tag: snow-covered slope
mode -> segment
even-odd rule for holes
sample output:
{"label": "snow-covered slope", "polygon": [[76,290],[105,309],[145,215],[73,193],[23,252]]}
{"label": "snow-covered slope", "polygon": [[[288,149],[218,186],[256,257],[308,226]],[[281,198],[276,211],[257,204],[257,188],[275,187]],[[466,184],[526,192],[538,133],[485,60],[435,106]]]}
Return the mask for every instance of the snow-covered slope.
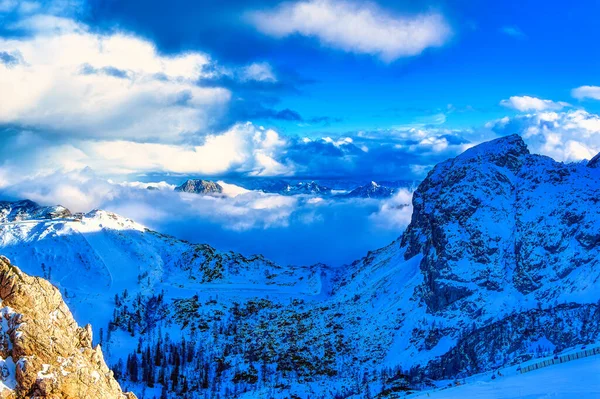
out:
{"label": "snow-covered slope", "polygon": [[540,348],[552,351],[600,339],[600,213],[600,172],[595,163],[564,164],[530,153],[519,136],[511,136],[480,145],[435,167],[415,192],[412,222],[400,239],[341,269],[332,270],[323,265],[303,267],[278,266],[261,257],[219,252],[208,246],[192,244],[148,230],[132,221],[104,211],[92,211],[79,221],[63,216],[52,220],[34,218],[35,222],[0,225],[0,251],[29,273],[45,276],[61,288],[79,323],[91,322],[104,330],[98,334],[118,377],[141,397],[161,396],[198,398],[223,396],[276,398],[294,395],[301,398],[393,396],[408,389],[423,388],[428,380],[455,378],[526,361],[540,353]]}
{"label": "snow-covered slope", "polygon": [[413,396],[418,398],[447,399],[520,399],[524,398],[583,399],[594,399],[600,397],[600,356],[596,356],[558,365],[525,374],[518,373],[514,367],[502,370],[502,376],[491,380],[491,373],[474,376],[466,380],[464,384],[443,389],[430,390]]}

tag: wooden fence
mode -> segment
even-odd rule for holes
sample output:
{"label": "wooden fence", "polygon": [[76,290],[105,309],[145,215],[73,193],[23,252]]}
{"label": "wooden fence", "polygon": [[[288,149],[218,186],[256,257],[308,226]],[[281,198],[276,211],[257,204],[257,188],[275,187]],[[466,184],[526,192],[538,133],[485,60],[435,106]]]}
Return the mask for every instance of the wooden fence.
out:
{"label": "wooden fence", "polygon": [[600,355],[600,347],[595,347],[586,350],[574,353],[563,355],[557,358],[549,359],[536,363],[521,368],[521,374],[525,373],[542,368],[567,362],[587,357],[596,355]]}

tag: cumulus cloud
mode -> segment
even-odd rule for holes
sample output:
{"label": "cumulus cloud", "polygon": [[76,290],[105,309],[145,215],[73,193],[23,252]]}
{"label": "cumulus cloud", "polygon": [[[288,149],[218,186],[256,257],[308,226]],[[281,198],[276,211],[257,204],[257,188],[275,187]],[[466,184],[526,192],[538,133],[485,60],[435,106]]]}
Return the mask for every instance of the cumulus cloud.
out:
{"label": "cumulus cloud", "polygon": [[540,99],[535,97],[525,96],[511,96],[509,99],[500,101],[500,104],[506,107],[515,109],[522,112],[529,111],[561,110],[562,108],[570,106],[565,102],[555,102],[550,100]]}
{"label": "cumulus cloud", "polygon": [[528,115],[519,115],[513,118],[504,118],[488,125],[495,132],[500,135],[519,133],[523,137],[532,152],[549,156],[559,161],[570,162],[593,158],[600,150],[600,116],[583,110],[573,110],[565,112],[540,112]]}
{"label": "cumulus cloud", "polygon": [[4,168],[12,171],[15,179],[51,173],[57,171],[66,172],[90,167],[101,175],[108,176],[149,173],[173,173],[183,175],[218,176],[238,175],[255,176],[310,176],[322,178],[344,178],[402,180],[420,179],[432,165],[461,152],[473,145],[468,131],[454,131],[443,129],[420,129],[369,131],[361,131],[342,136],[306,137],[294,137],[284,136],[272,129],[268,129],[249,123],[235,125],[223,133],[206,135],[201,144],[144,143],[128,140],[113,140],[73,139],[66,141],[57,141],[38,132],[18,130],[6,133],[0,140],[0,155]]}
{"label": "cumulus cloud", "polygon": [[577,88],[573,89],[571,93],[574,98],[579,99],[588,99],[600,100],[600,86],[591,86],[581,86]]}
{"label": "cumulus cloud", "polygon": [[447,42],[451,34],[451,28],[441,14],[432,12],[408,16],[399,16],[390,14],[373,3],[364,3],[339,0],[308,0],[284,3],[272,10],[251,12],[248,17],[250,21],[260,32],[273,37],[280,38],[296,34],[317,38],[323,45],[353,53],[374,55],[388,63],[402,57],[418,55],[428,48],[441,46]]}
{"label": "cumulus cloud", "polygon": [[165,172],[182,174],[209,175],[221,175],[235,173],[256,176],[286,176],[294,173],[295,165],[283,157],[289,142],[274,130],[257,127],[250,123],[236,125],[223,133],[206,135],[202,144],[196,145],[157,143],[142,143],[124,140],[71,140],[67,143],[57,142],[32,131],[19,131],[4,140],[0,149],[0,159],[4,159],[4,167],[15,171],[15,178],[26,178],[32,175],[47,174],[56,171],[68,172],[89,167],[101,174],[107,176],[153,172]]}
{"label": "cumulus cloud", "polygon": [[69,19],[46,15],[35,15],[19,20],[18,27],[28,33],[0,39],[0,123],[16,124],[44,129],[55,134],[106,139],[111,137],[120,139],[173,141],[191,133],[208,129],[213,118],[227,105],[231,94],[227,89],[216,87],[200,87],[196,83],[202,76],[203,67],[211,62],[206,55],[195,52],[166,56],[160,54],[151,42],[120,32],[105,34],[95,33],[86,26]]}
{"label": "cumulus cloud", "polygon": [[259,176],[286,175],[293,172],[293,166],[282,164],[274,158],[278,152],[279,148],[285,145],[285,141],[274,130],[257,128],[251,123],[236,125],[224,133],[206,136],[203,145],[192,146],[152,143],[138,143],[130,141],[90,141],[81,143],[80,147],[88,157],[88,164],[95,169],[99,169],[112,173],[127,173],[157,171],[166,171],[178,173],[216,175],[228,172],[243,172]]}

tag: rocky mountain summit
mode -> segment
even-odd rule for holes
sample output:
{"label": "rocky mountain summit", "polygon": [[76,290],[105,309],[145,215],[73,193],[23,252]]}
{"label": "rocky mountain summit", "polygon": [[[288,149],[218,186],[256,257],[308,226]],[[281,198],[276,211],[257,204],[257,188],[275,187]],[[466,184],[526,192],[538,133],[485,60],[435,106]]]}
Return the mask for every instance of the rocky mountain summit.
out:
{"label": "rocky mountain summit", "polygon": [[2,328],[0,334],[0,357],[1,369],[0,398],[79,398],[102,399],[135,399],[133,393],[123,393],[106,364],[100,346],[92,347],[92,333],[89,324],[84,328],[79,327],[62,299],[60,292],[48,282],[40,278],[27,275],[15,266],[11,265],[7,258],[0,257],[0,298],[3,306],[0,310],[0,315]]}
{"label": "rocky mountain summit", "polygon": [[223,193],[223,187],[220,185],[218,183],[206,180],[202,180],[190,179],[181,185],[175,188],[175,191],[191,193],[206,195],[218,195]]}

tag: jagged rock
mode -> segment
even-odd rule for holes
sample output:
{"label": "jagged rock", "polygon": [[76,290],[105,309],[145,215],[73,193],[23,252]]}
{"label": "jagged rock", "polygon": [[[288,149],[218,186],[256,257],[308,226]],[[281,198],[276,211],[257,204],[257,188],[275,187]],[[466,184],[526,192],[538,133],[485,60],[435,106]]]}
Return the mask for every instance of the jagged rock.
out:
{"label": "jagged rock", "polygon": [[217,183],[211,181],[203,180],[197,180],[191,179],[188,180],[180,186],[176,187],[175,191],[191,193],[207,195],[222,194],[223,190],[223,187]]}
{"label": "jagged rock", "polygon": [[2,380],[8,388],[0,392],[0,398],[66,398],[107,399],[134,399],[135,395],[123,392],[104,361],[100,346],[92,347],[92,334],[90,324],[83,328],[78,326],[58,290],[44,279],[29,276],[13,265],[5,257],[0,257],[0,299],[4,307],[0,311],[3,327],[0,349],[3,365]]}

